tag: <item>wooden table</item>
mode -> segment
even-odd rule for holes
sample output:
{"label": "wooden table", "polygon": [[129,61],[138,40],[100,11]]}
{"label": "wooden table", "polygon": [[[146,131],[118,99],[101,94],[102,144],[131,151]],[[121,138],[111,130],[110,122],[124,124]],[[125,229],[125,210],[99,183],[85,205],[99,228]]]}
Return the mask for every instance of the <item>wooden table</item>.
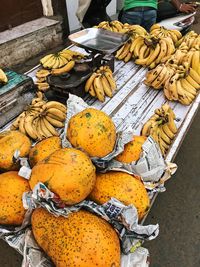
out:
{"label": "wooden table", "polygon": [[[167,101],[162,90],[155,90],[146,86],[143,82],[147,69],[137,65],[131,61],[132,62],[124,63],[123,61],[115,60],[115,68],[114,75],[117,85],[117,89],[112,98],[106,97],[105,103],[102,103],[88,94],[84,99],[87,104],[92,106],[105,112],[112,118],[118,130],[121,130],[130,124],[134,130],[136,135],[140,135],[141,128],[146,121],[154,114],[154,110],[161,107]],[[177,102],[168,102],[174,111],[177,119],[176,123],[178,131],[165,157],[166,161],[173,161],[180,147],[198,109],[200,100],[200,95],[198,94],[196,98],[190,106],[184,106]],[[40,68],[40,64],[25,74],[35,79],[35,73]],[[85,50],[84,50],[75,46],[70,46],[69,48],[86,54]],[[151,202],[151,207],[157,195],[157,194],[155,194]]]}

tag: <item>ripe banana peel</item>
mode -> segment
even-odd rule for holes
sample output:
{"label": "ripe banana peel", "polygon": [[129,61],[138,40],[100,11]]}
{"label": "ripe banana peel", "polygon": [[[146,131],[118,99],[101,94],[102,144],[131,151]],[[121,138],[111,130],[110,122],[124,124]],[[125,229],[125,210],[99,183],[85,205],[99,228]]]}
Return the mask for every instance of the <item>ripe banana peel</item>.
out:
{"label": "ripe banana peel", "polygon": [[8,81],[8,79],[5,73],[1,68],[0,71],[0,83],[6,84]]}

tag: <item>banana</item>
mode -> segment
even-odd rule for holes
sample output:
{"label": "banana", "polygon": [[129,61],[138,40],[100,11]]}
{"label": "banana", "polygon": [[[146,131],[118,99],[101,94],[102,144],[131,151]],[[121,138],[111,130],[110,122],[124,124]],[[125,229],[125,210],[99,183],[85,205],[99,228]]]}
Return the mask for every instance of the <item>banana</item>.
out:
{"label": "banana", "polygon": [[152,120],[148,120],[143,126],[141,131],[141,135],[144,136],[149,136],[150,132],[150,130],[152,126],[153,121]]}
{"label": "banana", "polygon": [[150,29],[150,33],[155,29],[159,29],[160,31],[161,27],[159,24],[153,24]]}
{"label": "banana", "polygon": [[44,57],[40,59],[40,62],[42,65],[48,61],[49,61],[49,59],[53,58],[54,55],[52,54],[48,54],[50,55],[47,55]]}
{"label": "banana", "polygon": [[58,136],[58,133],[49,121],[44,117],[42,117],[41,120],[41,127],[42,131],[46,134],[48,134],[49,131],[49,136]]}
{"label": "banana", "polygon": [[174,32],[170,31],[169,32],[170,36],[172,39],[175,45],[177,43],[178,39],[178,37]]}
{"label": "banana", "polygon": [[167,45],[167,56],[168,56],[172,55],[175,51],[175,47],[173,42],[171,38],[170,37],[166,37],[165,40],[165,41]]}
{"label": "banana", "polygon": [[49,59],[50,60],[48,60],[42,64],[44,68],[46,68],[50,69],[54,66],[56,58],[55,58],[53,54]]}
{"label": "banana", "polygon": [[26,113],[24,111],[21,115],[23,116],[20,117],[19,124],[19,131],[25,134],[26,135],[27,134],[24,126],[25,122]]}
{"label": "banana", "polygon": [[156,47],[153,53],[149,55],[151,56],[148,57],[148,59],[146,63],[147,67],[148,66],[156,59],[160,52],[160,48],[161,49],[159,42],[156,46]]}
{"label": "banana", "polygon": [[117,58],[120,60],[124,59],[126,57],[130,50],[131,43],[129,41],[125,43],[124,48],[122,52]]}
{"label": "banana", "polygon": [[103,89],[105,93],[108,97],[112,97],[113,93],[109,83],[108,82],[107,78],[103,75],[102,74],[100,78],[102,83]]}
{"label": "banana", "polygon": [[195,51],[192,58],[192,65],[191,63],[192,69],[194,69],[200,76],[200,52],[199,51]]}
{"label": "banana", "polygon": [[171,30],[169,31],[175,33],[179,41],[182,37],[182,35],[180,31],[176,30]]}
{"label": "banana", "polygon": [[57,69],[52,69],[51,74],[54,75],[58,75],[68,72],[74,67],[75,63],[75,61],[73,60],[69,61],[64,67]]}
{"label": "banana", "polygon": [[187,80],[183,78],[184,79],[180,79],[181,84],[183,89],[188,92],[189,92],[194,96],[195,96],[197,95],[197,91],[194,87],[189,84]]}
{"label": "banana", "polygon": [[125,44],[118,50],[117,51],[115,55],[116,58],[118,59],[118,58],[122,53],[124,49],[125,45]]}
{"label": "banana", "polygon": [[167,134],[166,135],[163,129],[163,125],[162,125],[158,128],[160,128],[160,136],[163,141],[167,144],[170,145],[171,144],[171,140]]}
{"label": "banana", "polygon": [[174,100],[171,93],[169,89],[169,84],[171,77],[166,80],[166,81],[163,89],[165,97],[169,100],[171,101]]}
{"label": "banana", "polygon": [[48,113],[48,109],[53,108],[59,109],[60,110],[65,113],[66,113],[67,109],[65,105],[59,102],[55,101],[51,101],[47,102],[44,106],[44,110],[45,108]]}
{"label": "banana", "polygon": [[194,80],[190,74],[190,72],[185,78],[195,89],[199,89],[199,84]]}
{"label": "banana", "polygon": [[148,47],[145,43],[141,48],[139,52],[139,59],[143,59],[147,57],[148,56],[145,56],[147,52],[148,48]]}
{"label": "banana", "polygon": [[96,72],[93,72],[92,74],[86,82],[85,87],[85,92],[88,92],[89,91],[92,84],[93,84],[94,80],[98,75]]}
{"label": "banana", "polygon": [[56,118],[61,121],[64,121],[66,118],[66,114],[62,111],[60,109],[54,108],[50,108],[48,109],[46,114],[51,117],[56,119]]}
{"label": "banana", "polygon": [[93,82],[95,93],[96,91],[96,95],[99,101],[104,102],[105,100],[105,95],[102,83],[100,77],[100,75],[98,76],[94,79],[94,84]]}
{"label": "banana", "polygon": [[106,71],[105,73],[104,71],[104,76],[105,76],[107,80],[110,85],[110,87],[112,90],[113,91],[117,88],[116,83],[113,76],[110,72]]}
{"label": "banana", "polygon": [[154,69],[147,72],[145,81],[144,82],[146,85],[151,86],[152,82],[158,77],[160,73],[160,72],[164,69],[162,68],[166,66],[163,64],[158,65],[155,69]]}
{"label": "banana", "polygon": [[139,52],[141,49],[144,44],[145,46],[144,39],[145,38],[138,38],[137,44],[135,46],[133,53],[135,58],[139,58]]}
{"label": "banana", "polygon": [[69,60],[67,60],[64,56],[60,55],[59,56],[59,62],[60,60],[59,68],[60,68],[67,64]]}
{"label": "banana", "polygon": [[11,130],[15,130],[19,128],[19,123],[21,118],[25,116],[25,112],[22,112],[15,120],[12,124],[11,126]]}
{"label": "banana", "polygon": [[176,125],[172,116],[169,116],[168,119],[168,126],[171,132],[175,134],[177,133],[177,129]]}
{"label": "banana", "polygon": [[4,71],[0,68],[0,83],[7,83],[8,81],[8,79]]}
{"label": "banana", "polygon": [[151,86],[155,89],[160,89],[168,78],[170,77],[171,73],[169,72],[167,67],[165,66],[163,66],[163,68],[161,72],[157,78],[151,83]]}
{"label": "banana", "polygon": [[172,140],[173,139],[175,135],[170,129],[168,125],[168,123],[166,123],[162,125],[162,129],[165,134]]}
{"label": "banana", "polygon": [[190,68],[189,73],[189,74],[194,81],[197,81],[195,82],[199,85],[198,90],[200,87],[200,75],[196,72],[197,71],[192,68]]}
{"label": "banana", "polygon": [[127,63],[132,57],[132,52],[131,54],[130,50],[124,59],[124,62]]}
{"label": "banana", "polygon": [[168,84],[168,89],[173,100],[178,100],[179,98],[179,94],[177,88],[177,81],[179,77],[179,74],[177,73],[171,77]]}
{"label": "banana", "polygon": [[162,134],[160,134],[160,130],[159,128],[158,135],[158,144],[162,153],[162,154],[164,157],[166,153],[169,148],[169,145],[162,139],[160,135]]}
{"label": "banana", "polygon": [[130,49],[129,49],[131,53],[133,53],[138,42],[140,42],[141,38],[143,41],[143,37],[141,36],[140,36],[136,37],[136,38],[132,40],[131,44]]}
{"label": "banana", "polygon": [[34,115],[32,114],[31,114],[25,117],[24,123],[24,127],[26,132],[28,136],[32,138],[34,140],[38,139],[37,138],[37,134],[34,129],[32,125],[33,121],[37,116],[38,118],[38,113]]}
{"label": "banana", "polygon": [[47,121],[48,119],[49,123],[55,127],[60,128],[64,127],[64,123],[60,121],[50,117],[47,115],[45,117]]}
{"label": "banana", "polygon": [[66,63],[66,64],[69,63],[67,62],[72,60],[72,55],[71,55],[66,51],[68,50],[64,50],[60,52],[60,57],[61,55],[64,59],[65,57]]}
{"label": "banana", "polygon": [[55,69],[59,68],[60,62],[59,57],[55,57],[55,61],[53,67],[51,68]]}
{"label": "banana", "polygon": [[160,45],[161,49],[160,47],[160,53],[155,61],[157,65],[158,64],[160,63],[162,58],[164,58],[167,54],[167,45],[165,39],[164,38],[160,40]]}
{"label": "banana", "polygon": [[42,127],[41,117],[37,117],[39,118],[36,118],[35,122],[33,122],[33,125],[35,125],[36,130],[38,138],[38,140],[40,140],[44,139],[48,137],[51,137],[46,135],[45,134],[42,129],[41,127]]}
{"label": "banana", "polygon": [[91,84],[91,85],[88,92],[92,97],[96,97],[96,93],[94,89],[94,84]]}

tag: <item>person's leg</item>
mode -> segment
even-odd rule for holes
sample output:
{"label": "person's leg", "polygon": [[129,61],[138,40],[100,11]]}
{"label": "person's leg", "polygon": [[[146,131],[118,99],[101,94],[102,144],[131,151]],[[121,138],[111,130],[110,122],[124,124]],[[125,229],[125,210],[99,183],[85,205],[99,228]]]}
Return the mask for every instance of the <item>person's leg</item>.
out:
{"label": "person's leg", "polygon": [[149,31],[152,25],[156,23],[157,14],[157,10],[153,9],[151,10],[147,10],[143,11],[143,18],[141,26],[143,27],[148,31]]}
{"label": "person's leg", "polygon": [[123,23],[127,23],[133,25],[137,24],[140,25],[141,25],[142,21],[142,12],[138,11],[139,12],[133,11],[124,11],[121,18],[121,22]]}

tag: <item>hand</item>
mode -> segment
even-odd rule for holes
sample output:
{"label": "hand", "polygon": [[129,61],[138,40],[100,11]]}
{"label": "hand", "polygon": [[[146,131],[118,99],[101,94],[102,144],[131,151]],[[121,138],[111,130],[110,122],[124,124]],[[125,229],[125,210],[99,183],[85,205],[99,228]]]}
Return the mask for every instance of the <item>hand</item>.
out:
{"label": "hand", "polygon": [[195,12],[196,9],[195,8],[192,4],[186,4],[184,3],[180,5],[179,11],[183,13],[191,13]]}

